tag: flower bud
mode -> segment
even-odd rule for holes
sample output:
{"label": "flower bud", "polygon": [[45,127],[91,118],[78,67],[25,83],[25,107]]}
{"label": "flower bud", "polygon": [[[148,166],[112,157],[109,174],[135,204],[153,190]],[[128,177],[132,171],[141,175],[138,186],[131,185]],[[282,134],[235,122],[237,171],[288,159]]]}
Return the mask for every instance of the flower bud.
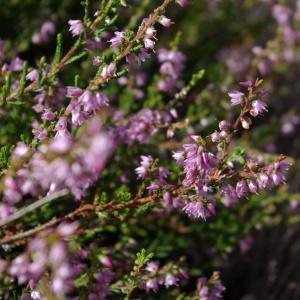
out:
{"label": "flower bud", "polygon": [[251,119],[248,117],[244,116],[240,118],[241,123],[243,128],[248,130],[250,127],[250,126],[252,123]]}
{"label": "flower bud", "polygon": [[219,128],[221,131],[224,130],[228,130],[230,126],[230,125],[226,120],[222,120],[219,124]]}
{"label": "flower bud", "polygon": [[219,142],[220,138],[220,133],[216,131],[215,132],[211,134],[211,139],[213,143],[215,143]]}

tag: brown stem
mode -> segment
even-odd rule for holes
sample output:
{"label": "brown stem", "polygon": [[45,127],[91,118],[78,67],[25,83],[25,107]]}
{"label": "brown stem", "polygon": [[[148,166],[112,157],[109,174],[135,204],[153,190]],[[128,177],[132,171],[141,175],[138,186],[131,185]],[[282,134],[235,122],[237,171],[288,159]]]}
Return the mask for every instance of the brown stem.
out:
{"label": "brown stem", "polygon": [[30,237],[48,228],[56,225],[66,220],[71,220],[80,215],[85,213],[98,212],[109,212],[119,210],[130,207],[145,204],[154,201],[158,200],[162,195],[156,194],[147,197],[141,198],[135,198],[127,202],[118,204],[110,203],[100,206],[95,205],[91,204],[85,204],[78,208],[72,212],[60,218],[55,218],[48,222],[39,226],[24,232],[19,233],[9,236],[4,237],[0,241],[0,245],[11,243],[15,241],[25,239]]}

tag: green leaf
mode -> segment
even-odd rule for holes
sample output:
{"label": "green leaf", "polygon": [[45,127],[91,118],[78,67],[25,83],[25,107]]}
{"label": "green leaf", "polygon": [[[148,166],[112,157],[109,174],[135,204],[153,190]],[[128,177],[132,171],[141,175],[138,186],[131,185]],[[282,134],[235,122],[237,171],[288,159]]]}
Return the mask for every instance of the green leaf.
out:
{"label": "green leaf", "polygon": [[19,88],[17,94],[18,97],[22,96],[24,92],[26,84],[26,77],[28,70],[28,62],[26,61],[24,61],[23,66],[22,74],[21,76]]}
{"label": "green leaf", "polygon": [[60,33],[58,34],[57,35],[57,44],[56,46],[55,53],[53,61],[53,65],[54,65],[58,64],[61,59],[62,55],[62,34]]}
{"label": "green leaf", "polygon": [[88,54],[88,52],[84,50],[84,51],[79,54],[75,56],[74,56],[68,60],[66,61],[65,65],[71,64],[72,63],[78,60],[79,60]]}

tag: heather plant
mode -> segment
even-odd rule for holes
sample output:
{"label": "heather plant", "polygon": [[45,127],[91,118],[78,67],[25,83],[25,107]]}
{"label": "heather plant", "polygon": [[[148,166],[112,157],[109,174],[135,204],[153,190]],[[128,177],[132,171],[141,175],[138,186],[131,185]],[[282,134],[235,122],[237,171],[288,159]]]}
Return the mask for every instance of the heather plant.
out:
{"label": "heather plant", "polygon": [[[223,267],[220,260],[239,248],[242,253],[248,252],[254,242],[252,231],[281,222],[290,222],[289,206],[296,208],[299,198],[287,177],[294,160],[280,153],[272,143],[278,132],[262,133],[266,126],[271,126],[276,85],[272,77],[284,67],[297,62],[299,2],[294,11],[282,4],[266,3],[260,9],[270,12],[279,28],[265,48],[251,44],[252,52],[247,50],[247,41],[241,41],[235,49],[230,49],[230,41],[222,41],[212,55],[207,48],[202,63],[197,60],[185,32],[187,24],[196,19],[194,6],[205,22],[208,17],[215,14],[210,22],[224,22],[227,1],[190,1],[186,0],[136,1],[113,0],[103,1],[84,0],[79,6],[71,1],[34,3],[15,1],[16,11],[24,11],[23,21],[29,24],[24,31],[0,41],[1,84],[0,176],[0,246],[0,294],[3,299],[219,299],[225,295],[226,286],[222,280]],[[254,0],[250,8],[238,1],[228,2],[248,12],[261,4]],[[3,15],[9,19],[10,4],[3,4]],[[200,48],[199,37],[195,36],[191,41]],[[292,123],[297,126],[297,113],[294,109]],[[30,20],[30,10],[41,13]],[[261,145],[260,136],[267,140],[267,144]],[[196,34],[192,23],[187,29]],[[33,55],[31,46],[38,50]]]}

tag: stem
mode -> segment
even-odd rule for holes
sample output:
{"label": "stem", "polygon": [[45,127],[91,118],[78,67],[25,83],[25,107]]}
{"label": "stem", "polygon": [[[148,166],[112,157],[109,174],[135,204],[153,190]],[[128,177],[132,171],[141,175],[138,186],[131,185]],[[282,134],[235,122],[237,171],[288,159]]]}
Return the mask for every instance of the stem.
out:
{"label": "stem", "polygon": [[[164,0],[162,4],[154,10],[152,14],[150,14],[148,20],[147,25],[144,23],[141,24],[135,36],[124,49],[113,61],[115,64],[125,57],[129,54],[130,54],[135,44],[141,40],[144,36],[147,29],[152,26],[157,22],[158,17],[162,14],[165,9],[173,0]],[[96,90],[97,90],[100,85],[104,83],[104,79],[100,76],[99,78],[95,80],[90,83],[87,89]]]}
{"label": "stem", "polygon": [[142,198],[135,198],[125,203],[113,204],[115,203],[109,203],[102,206],[98,206],[93,204],[85,204],[68,214],[60,218],[55,218],[48,222],[44,224],[24,232],[18,233],[11,236],[6,236],[0,240],[0,245],[11,243],[15,241],[24,239],[28,238],[33,235],[50,227],[57,225],[63,221],[73,219],[78,216],[88,212],[98,212],[115,211],[134,206],[142,205],[151,202],[157,201],[161,196],[160,194],[156,194]]}
{"label": "stem", "polygon": [[48,196],[44,197],[41,199],[31,204],[30,205],[19,210],[15,213],[0,221],[0,226],[8,225],[10,223],[20,218],[45,204],[58,199],[67,195],[68,195],[68,191],[67,189],[63,189],[63,190],[53,193]]}

